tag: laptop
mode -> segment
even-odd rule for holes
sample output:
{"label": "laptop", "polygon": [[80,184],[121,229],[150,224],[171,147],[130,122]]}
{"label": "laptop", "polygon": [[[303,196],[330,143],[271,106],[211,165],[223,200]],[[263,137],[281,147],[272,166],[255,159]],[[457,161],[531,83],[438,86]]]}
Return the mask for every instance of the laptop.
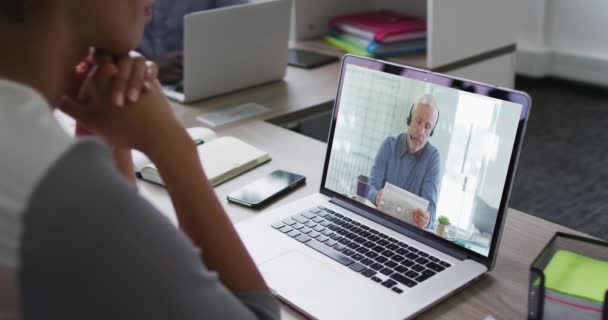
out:
{"label": "laptop", "polygon": [[208,10],[189,14],[184,17],[184,43],[183,80],[176,84],[164,84],[164,90],[167,97],[182,103],[190,102],[261,84],[282,79],[286,72],[291,9],[292,0],[266,0],[251,3]]}
{"label": "laptop", "polygon": [[[269,286],[278,297],[307,316],[320,319],[401,319],[413,317],[471,283],[492,269],[495,264],[511,188],[532,100],[525,93],[459,78],[373,59],[347,55],[343,59],[319,192],[237,224],[238,232]],[[427,225],[413,224],[411,214],[415,208],[427,212],[431,222]],[[419,149],[409,149],[408,134],[412,140],[420,139],[421,123],[429,140]],[[425,108],[438,109],[437,118],[423,118],[418,112]],[[380,189],[384,191],[377,200],[373,194]],[[446,228],[439,225],[447,220],[451,223]]]}

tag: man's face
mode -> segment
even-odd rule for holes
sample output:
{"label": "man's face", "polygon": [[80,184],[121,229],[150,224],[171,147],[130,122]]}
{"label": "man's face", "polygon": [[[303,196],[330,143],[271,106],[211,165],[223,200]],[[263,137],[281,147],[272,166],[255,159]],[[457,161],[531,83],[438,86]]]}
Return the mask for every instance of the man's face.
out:
{"label": "man's face", "polygon": [[412,112],[411,123],[410,123],[408,139],[408,150],[411,154],[417,152],[425,146],[436,122],[437,116],[437,111],[431,106],[427,104],[417,104]]}

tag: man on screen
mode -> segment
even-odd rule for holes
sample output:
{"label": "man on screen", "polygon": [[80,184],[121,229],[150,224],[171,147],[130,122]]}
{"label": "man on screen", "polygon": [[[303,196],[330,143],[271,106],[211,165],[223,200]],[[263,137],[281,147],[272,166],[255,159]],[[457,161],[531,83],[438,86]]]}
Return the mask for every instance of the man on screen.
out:
{"label": "man on screen", "polygon": [[387,138],[382,144],[375,158],[371,173],[370,189],[368,195],[368,199],[375,204],[379,205],[385,183],[387,182],[417,195],[429,201],[428,212],[420,208],[414,210],[413,220],[418,228],[426,228],[432,225],[435,218],[435,214],[440,168],[440,156],[438,150],[427,141],[433,133],[439,119],[439,110],[433,95],[425,94],[413,105],[408,116],[406,132]]}

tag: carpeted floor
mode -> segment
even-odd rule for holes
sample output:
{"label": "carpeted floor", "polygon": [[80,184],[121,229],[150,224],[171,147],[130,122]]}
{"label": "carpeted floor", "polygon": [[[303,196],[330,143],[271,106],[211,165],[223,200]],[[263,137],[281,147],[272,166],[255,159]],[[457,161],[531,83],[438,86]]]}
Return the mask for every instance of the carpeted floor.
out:
{"label": "carpeted floor", "polygon": [[540,80],[518,77],[516,81],[516,88],[529,93],[533,101],[530,120],[526,132],[518,170],[515,181],[510,206],[514,208],[577,230],[608,240],[608,88],[601,88],[555,79],[544,79]]}

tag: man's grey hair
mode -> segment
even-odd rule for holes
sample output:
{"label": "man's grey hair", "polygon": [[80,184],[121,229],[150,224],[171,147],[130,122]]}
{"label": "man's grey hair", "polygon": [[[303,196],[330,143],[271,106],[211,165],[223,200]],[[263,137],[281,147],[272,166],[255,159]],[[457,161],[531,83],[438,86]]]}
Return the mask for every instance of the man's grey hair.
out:
{"label": "man's grey hair", "polygon": [[433,95],[429,94],[423,94],[417,101],[413,107],[410,113],[410,117],[411,117],[418,107],[421,104],[430,106],[434,109],[435,113],[435,122],[433,126],[433,130],[437,126],[439,117],[439,109],[435,99]]}
{"label": "man's grey hair", "polygon": [[436,99],[430,94],[424,94],[419,98],[414,107],[415,110],[419,104],[420,105],[421,104],[428,105],[434,108],[437,112],[438,114],[439,110],[436,101]]}

